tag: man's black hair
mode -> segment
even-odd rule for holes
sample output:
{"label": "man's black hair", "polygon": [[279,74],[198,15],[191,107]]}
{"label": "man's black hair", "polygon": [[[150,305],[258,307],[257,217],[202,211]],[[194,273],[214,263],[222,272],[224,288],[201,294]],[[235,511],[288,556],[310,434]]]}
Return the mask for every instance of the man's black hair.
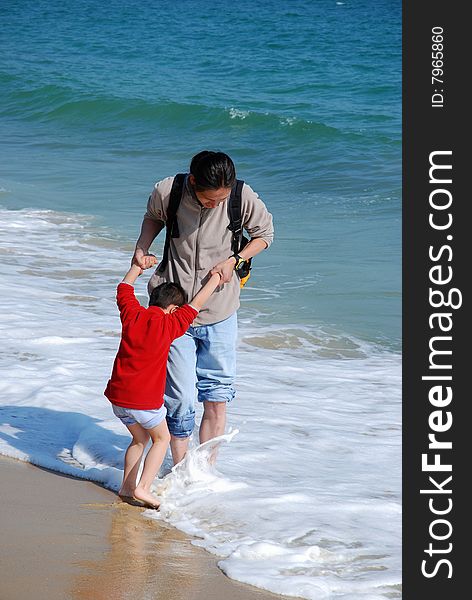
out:
{"label": "man's black hair", "polygon": [[236,173],[234,164],[231,158],[225,153],[205,150],[192,157],[190,168],[190,172],[195,178],[195,186],[198,191],[209,189],[231,188],[236,180]]}
{"label": "man's black hair", "polygon": [[179,306],[181,306],[186,303],[186,295],[184,290],[179,284],[171,282],[165,282],[154,288],[150,296],[149,302],[149,306],[157,306],[164,309],[168,308],[172,304]]}

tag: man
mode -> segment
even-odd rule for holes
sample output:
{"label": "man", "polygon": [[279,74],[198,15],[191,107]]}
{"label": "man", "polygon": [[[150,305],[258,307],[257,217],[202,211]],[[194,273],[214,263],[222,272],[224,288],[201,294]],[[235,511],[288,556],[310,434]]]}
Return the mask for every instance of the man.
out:
{"label": "man", "polygon": [[[235,167],[230,157],[222,152],[203,151],[192,158],[189,174],[185,178],[181,200],[177,213],[178,237],[170,237],[167,262],[161,262],[149,283],[149,292],[163,281],[172,281],[181,285],[189,297],[193,297],[202,286],[209,272],[220,274],[223,285],[216,290],[185,335],[174,342],[169,352],[165,398],[174,464],[180,462],[185,455],[195,422],[195,379],[198,392],[198,401],[203,402],[204,410],[199,434],[201,443],[224,433],[226,421],[226,403],[232,400],[235,394],[233,385],[236,371],[237,311],[239,307],[240,282],[234,267],[253,257],[269,246],[273,239],[272,217],[259,197],[248,185],[244,184],[241,195],[241,215],[243,228],[249,233],[251,240],[239,253],[233,253],[228,201],[232,188],[236,181]],[[169,177],[156,184],[150,196],[132,262],[144,269],[156,258],[148,253],[150,245],[166,223],[169,200],[174,178]]]}

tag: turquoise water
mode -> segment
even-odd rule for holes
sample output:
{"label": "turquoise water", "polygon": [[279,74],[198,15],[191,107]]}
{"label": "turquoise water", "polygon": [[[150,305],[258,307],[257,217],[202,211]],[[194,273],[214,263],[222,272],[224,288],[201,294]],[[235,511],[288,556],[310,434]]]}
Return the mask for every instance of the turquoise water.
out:
{"label": "turquoise water", "polygon": [[1,140],[0,205],[7,208],[39,208],[94,216],[93,226],[118,244],[135,242],[149,192],[156,180],[187,168],[191,156],[203,148],[220,149],[232,155],[239,173],[260,194],[275,217],[276,239],[271,250],[257,257],[250,287],[244,291],[241,315],[257,326],[350,336],[399,351],[401,338],[400,288],[401,82],[401,3],[387,0],[358,2],[312,1],[211,2],[191,1],[161,2],[37,1],[3,1],[0,7],[2,30],[0,41],[0,132]]}

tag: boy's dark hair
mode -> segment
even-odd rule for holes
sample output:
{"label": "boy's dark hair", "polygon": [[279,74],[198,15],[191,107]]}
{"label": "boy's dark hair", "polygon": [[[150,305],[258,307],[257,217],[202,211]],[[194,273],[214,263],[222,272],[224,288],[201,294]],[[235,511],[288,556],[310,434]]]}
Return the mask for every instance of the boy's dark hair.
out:
{"label": "boy's dark hair", "polygon": [[190,166],[190,172],[195,178],[195,186],[198,192],[208,189],[231,188],[236,180],[236,173],[234,164],[231,158],[225,153],[204,150],[193,157]]}
{"label": "boy's dark hair", "polygon": [[149,306],[157,306],[161,308],[166,309],[172,304],[179,306],[181,306],[186,303],[186,295],[184,290],[179,284],[171,282],[165,282],[154,288],[150,296],[149,302]]}

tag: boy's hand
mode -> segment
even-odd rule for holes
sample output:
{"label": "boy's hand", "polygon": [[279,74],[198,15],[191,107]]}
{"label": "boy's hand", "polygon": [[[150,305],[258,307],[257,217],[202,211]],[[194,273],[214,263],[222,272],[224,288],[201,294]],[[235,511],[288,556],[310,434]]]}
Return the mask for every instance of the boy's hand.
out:
{"label": "boy's hand", "polygon": [[214,273],[212,272],[209,273],[209,277],[208,282],[210,282],[218,287],[219,285],[223,285],[223,282],[221,274],[219,271],[215,271]]}
{"label": "boy's hand", "polygon": [[153,267],[157,263],[157,259],[155,255],[151,254],[145,254],[141,248],[136,248],[136,249],[131,262],[132,265],[136,265],[143,270]]}
{"label": "boy's hand", "polygon": [[[137,278],[143,273],[144,269],[150,267],[145,267],[143,268],[134,262],[133,261],[130,267],[122,282],[133,285]],[[157,261],[156,257],[152,256],[153,257],[145,257],[154,259],[149,266],[153,266]]]}
{"label": "boy's hand", "polygon": [[144,271],[142,268],[135,264],[132,264],[129,271],[131,274],[137,277],[141,275],[142,275],[143,271]]}

